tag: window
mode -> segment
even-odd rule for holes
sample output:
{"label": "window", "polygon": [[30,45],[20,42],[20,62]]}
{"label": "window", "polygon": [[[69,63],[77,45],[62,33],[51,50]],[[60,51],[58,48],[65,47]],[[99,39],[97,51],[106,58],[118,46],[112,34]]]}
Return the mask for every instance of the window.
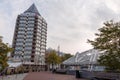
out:
{"label": "window", "polygon": [[30,55],[31,53],[31,51],[25,51],[25,55],[26,54]]}
{"label": "window", "polygon": [[27,26],[34,27],[34,24],[27,24],[29,25]]}
{"label": "window", "polygon": [[24,35],[17,35],[18,38],[22,37],[23,39]]}
{"label": "window", "polygon": [[34,30],[34,28],[27,28],[27,30]]}
{"label": "window", "polygon": [[34,20],[36,18],[32,17],[27,18],[30,20]]}
{"label": "window", "polygon": [[22,23],[26,23],[26,21],[25,20],[21,20],[18,22]]}
{"label": "window", "polygon": [[26,39],[26,41],[27,41],[30,42],[28,41],[33,41],[33,39]]}
{"label": "window", "polygon": [[34,37],[32,36],[34,35],[28,35],[25,37],[30,38]]}
{"label": "window", "polygon": [[24,39],[17,39],[16,41],[20,42],[18,41],[24,41]]}
{"label": "window", "polygon": [[32,43],[25,43],[25,46],[32,46]]}
{"label": "window", "polygon": [[26,20],[27,18],[23,16],[23,18],[21,15],[20,19],[22,20]]}
{"label": "window", "polygon": [[33,23],[34,25],[34,21],[28,21],[28,23]]}
{"label": "window", "polygon": [[22,47],[16,47],[15,50],[22,50],[24,48]]}
{"label": "window", "polygon": [[19,26],[26,26],[26,24],[19,24]]}
{"label": "window", "polygon": [[26,32],[22,31],[18,31],[18,34],[24,34]]}
{"label": "window", "polygon": [[21,27],[19,27],[19,30],[25,30],[25,28]]}
{"label": "window", "polygon": [[16,43],[16,45],[23,45],[23,43]]}
{"label": "window", "polygon": [[31,47],[25,47],[25,50],[31,50],[33,48]]}

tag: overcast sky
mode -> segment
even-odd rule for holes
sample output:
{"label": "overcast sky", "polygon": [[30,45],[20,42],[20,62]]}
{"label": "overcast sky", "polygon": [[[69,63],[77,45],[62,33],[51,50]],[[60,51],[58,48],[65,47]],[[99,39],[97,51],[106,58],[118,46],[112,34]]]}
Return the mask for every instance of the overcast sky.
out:
{"label": "overcast sky", "polygon": [[111,19],[119,21],[120,19],[120,1],[118,0],[0,0],[0,35],[4,37],[3,40],[5,42],[10,44],[11,46],[13,37],[15,25],[17,15],[22,13],[31,6],[34,2],[36,6],[41,15],[44,17],[48,24],[47,47],[47,48],[51,47],[52,48],[57,49],[58,45],[60,45],[60,51],[66,52],[74,54],[77,52],[81,52],[92,48],[92,47],[88,42],[87,44],[87,39],[89,39],[94,40],[95,36],[94,37],[94,33],[98,32],[98,28],[102,27],[103,23],[103,22],[111,20]]}

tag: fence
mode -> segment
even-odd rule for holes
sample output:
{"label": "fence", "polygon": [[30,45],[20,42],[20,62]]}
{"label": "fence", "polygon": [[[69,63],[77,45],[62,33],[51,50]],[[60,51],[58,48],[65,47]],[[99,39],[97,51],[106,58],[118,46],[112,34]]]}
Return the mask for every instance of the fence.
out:
{"label": "fence", "polygon": [[81,77],[90,79],[93,78],[107,79],[112,80],[120,80],[120,73],[116,73],[108,72],[101,72],[87,71],[81,71],[80,73]]}

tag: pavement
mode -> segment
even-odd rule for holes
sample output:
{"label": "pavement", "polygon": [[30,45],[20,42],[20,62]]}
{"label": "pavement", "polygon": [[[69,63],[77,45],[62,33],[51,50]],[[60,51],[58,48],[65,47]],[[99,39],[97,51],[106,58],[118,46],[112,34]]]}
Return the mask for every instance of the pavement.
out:
{"label": "pavement", "polygon": [[81,79],[83,78],[76,79],[75,76],[76,75],[70,75],[62,74],[58,74],[50,72],[45,71],[47,72],[43,71],[40,71],[42,72],[32,72],[21,74],[17,74],[4,76],[0,76],[0,80],[88,80],[86,79]]}
{"label": "pavement", "polygon": [[87,80],[85,79],[76,79],[74,75],[68,75],[62,74],[58,74],[50,72],[32,72],[28,74],[24,79],[25,80]]}
{"label": "pavement", "polygon": [[23,80],[24,78],[27,74],[28,73],[23,73],[25,74],[16,74],[4,76],[0,76],[0,80]]}

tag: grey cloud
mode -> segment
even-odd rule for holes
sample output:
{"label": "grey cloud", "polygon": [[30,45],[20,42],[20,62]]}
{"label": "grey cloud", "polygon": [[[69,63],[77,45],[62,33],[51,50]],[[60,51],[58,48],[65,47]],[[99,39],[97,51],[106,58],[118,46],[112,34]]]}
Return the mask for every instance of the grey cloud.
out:
{"label": "grey cloud", "polygon": [[[112,19],[119,19],[118,17],[120,12],[119,8],[115,9],[114,7],[119,7],[120,1],[104,0],[33,0],[12,0],[14,1],[9,0],[5,0],[0,3],[0,14],[4,15],[4,17],[1,17],[0,15],[0,23],[2,23],[0,27],[0,34],[6,37],[4,40],[7,42],[11,43],[13,36],[14,29],[15,25],[15,22],[17,15],[23,12],[34,2],[36,5],[40,13],[46,20],[48,24],[48,32],[47,47],[51,47],[55,48],[59,45],[61,45],[61,49],[64,51],[74,53],[78,51],[81,51],[86,50],[92,48],[90,44],[86,43],[87,41],[87,39],[94,39],[94,33],[98,31],[96,30],[101,26],[103,22]],[[9,34],[5,32],[2,31],[7,30],[9,31]],[[114,1],[113,5],[110,4]],[[8,37],[5,36],[8,34]],[[5,20],[4,18],[5,16]]]}
{"label": "grey cloud", "polygon": [[111,18],[116,18],[116,16],[117,14],[111,9],[106,6],[108,5],[103,4],[102,3],[98,9],[97,7],[96,14],[99,19],[108,20],[113,19]]}

